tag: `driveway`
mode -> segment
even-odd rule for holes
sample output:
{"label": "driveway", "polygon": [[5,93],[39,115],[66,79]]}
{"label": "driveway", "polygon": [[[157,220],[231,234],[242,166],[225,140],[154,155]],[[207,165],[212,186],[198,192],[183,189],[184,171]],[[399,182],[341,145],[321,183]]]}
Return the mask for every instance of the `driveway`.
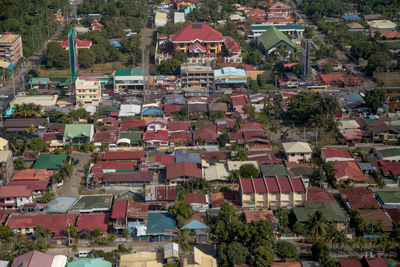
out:
{"label": "driveway", "polygon": [[74,167],[73,173],[70,179],[66,181],[65,181],[63,186],[57,190],[56,195],[59,197],[79,197],[79,194],[80,195],[78,191],[82,177],[84,176],[84,165],[89,161],[90,157],[88,153],[77,152],[76,151],[72,152],[71,157],[75,160],[79,160],[79,164],[75,166]]}

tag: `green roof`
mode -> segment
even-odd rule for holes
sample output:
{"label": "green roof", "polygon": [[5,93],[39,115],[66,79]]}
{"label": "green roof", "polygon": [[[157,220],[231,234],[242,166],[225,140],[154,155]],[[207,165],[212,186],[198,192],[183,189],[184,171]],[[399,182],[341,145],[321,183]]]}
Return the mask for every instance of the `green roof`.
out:
{"label": "green roof", "polygon": [[104,113],[119,112],[119,108],[115,106],[111,105],[109,106],[99,106],[98,113]]}
{"label": "green roof", "polygon": [[122,139],[122,138],[126,138],[130,140],[131,141],[131,145],[134,144],[139,144],[142,139],[142,136],[143,132],[139,131],[129,131],[127,132],[120,132],[119,138]]}
{"label": "green roof", "polygon": [[290,47],[294,49],[295,48],[295,44],[291,41],[287,35],[281,32],[276,28],[275,27],[271,27],[267,30],[259,37],[263,46],[267,51],[271,49],[281,43],[284,43]]}
{"label": "green roof", "polygon": [[116,70],[114,77],[115,76],[139,76],[143,75],[142,69],[136,68],[130,68],[128,69],[120,69]]}
{"label": "green roof", "polygon": [[174,231],[176,230],[176,226],[175,217],[168,213],[148,213],[147,222],[147,227],[146,234],[149,235],[163,235],[165,231]]}
{"label": "green roof", "polygon": [[298,221],[303,222],[307,221],[316,211],[321,211],[325,218],[331,221],[341,222],[345,222],[346,218],[337,202],[335,201],[325,201],[319,202],[306,202],[303,207],[293,207],[293,211]]}
{"label": "green roof", "polygon": [[261,165],[260,169],[263,176],[264,177],[286,176],[288,175],[288,172],[286,168],[283,164],[263,164],[265,165]]}
{"label": "green roof", "polygon": [[29,84],[47,84],[45,85],[49,84],[50,80],[49,78],[32,78],[29,82]]}
{"label": "green roof", "polygon": [[69,262],[67,265],[67,267],[112,267],[112,264],[102,258],[81,258],[83,259],[79,259]]}
{"label": "green roof", "polygon": [[40,154],[37,159],[33,167],[33,169],[40,169],[53,170],[57,170],[61,168],[64,162],[67,158],[67,155],[63,154],[56,154],[58,155],[52,154]]}
{"label": "green roof", "polygon": [[[290,24],[286,25],[277,25],[272,27],[274,27],[279,30],[304,30],[304,27],[300,26],[302,25],[294,24]],[[271,26],[269,25],[258,24],[254,24],[250,26],[252,31],[257,30],[268,30]]]}
{"label": "green roof", "polygon": [[67,138],[71,139],[82,136],[85,136],[90,138],[91,132],[93,125],[91,124],[68,124],[65,126],[64,137],[65,138]]}
{"label": "green roof", "polygon": [[400,148],[398,148],[394,147],[394,148],[381,149],[377,150],[377,153],[380,158],[392,157],[399,156],[400,156]]}
{"label": "green roof", "polygon": [[379,191],[375,193],[377,194],[379,199],[381,200],[382,204],[396,203],[400,203],[400,191]]}

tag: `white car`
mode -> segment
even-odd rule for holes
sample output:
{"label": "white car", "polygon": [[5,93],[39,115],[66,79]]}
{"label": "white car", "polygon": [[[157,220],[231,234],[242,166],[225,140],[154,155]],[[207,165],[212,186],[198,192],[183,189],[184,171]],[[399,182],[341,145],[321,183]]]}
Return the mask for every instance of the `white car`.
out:
{"label": "white car", "polygon": [[7,95],[0,95],[0,98],[4,99],[10,97]]}
{"label": "white car", "polygon": [[224,93],[225,95],[232,94],[232,90],[226,90]]}

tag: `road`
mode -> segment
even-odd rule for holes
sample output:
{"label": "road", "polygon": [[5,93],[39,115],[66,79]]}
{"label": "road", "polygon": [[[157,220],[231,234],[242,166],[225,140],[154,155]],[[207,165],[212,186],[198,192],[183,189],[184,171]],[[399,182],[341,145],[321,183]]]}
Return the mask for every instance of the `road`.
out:
{"label": "road", "polygon": [[361,88],[365,89],[366,88],[372,88],[376,86],[375,82],[368,76],[363,72],[357,70],[357,65],[352,60],[345,52],[330,44],[325,41],[325,35],[319,31],[314,29],[318,28],[295,4],[293,1],[292,4],[295,8],[298,15],[302,18],[306,25],[313,29],[313,34],[324,46],[333,48],[336,50],[336,54],[341,62],[345,68],[351,72],[351,73],[359,78],[363,81]]}
{"label": "road", "polygon": [[56,195],[59,197],[77,197],[80,195],[78,190],[81,182],[81,180],[84,175],[84,165],[88,162],[89,158],[88,154],[86,153],[78,152],[74,151],[73,153],[72,151],[71,157],[75,160],[79,160],[79,164],[75,166],[74,167],[73,174],[69,180],[65,181],[63,186],[56,190]]}
{"label": "road", "polygon": [[150,15],[147,19],[145,28],[141,30],[143,31],[141,33],[142,38],[141,42],[142,58],[142,67],[144,78],[144,101],[147,101],[149,99],[153,99],[152,94],[153,92],[149,86],[149,69],[150,63],[149,46],[151,45],[153,37],[154,29],[152,29],[153,24],[152,22],[153,18]]}

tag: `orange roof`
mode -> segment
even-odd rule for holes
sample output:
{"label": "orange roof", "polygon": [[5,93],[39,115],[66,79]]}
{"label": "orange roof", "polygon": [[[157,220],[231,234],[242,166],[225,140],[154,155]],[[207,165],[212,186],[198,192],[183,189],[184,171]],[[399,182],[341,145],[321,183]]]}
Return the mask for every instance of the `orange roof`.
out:
{"label": "orange roof", "polygon": [[247,223],[251,223],[253,221],[267,220],[270,224],[275,225],[276,223],[276,221],[272,211],[270,210],[266,210],[268,211],[251,211],[245,212],[245,216],[246,220]]}
{"label": "orange roof", "polygon": [[24,181],[31,180],[38,180],[49,179],[54,173],[55,172],[51,170],[39,169],[24,169],[26,170],[22,170],[15,172],[11,180],[14,181],[21,181],[26,180]]}
{"label": "orange roof", "polygon": [[356,162],[352,161],[337,161],[334,166],[336,178],[339,181],[345,181],[352,180],[358,182],[366,182],[366,178],[358,166]]}
{"label": "orange roof", "polygon": [[400,37],[400,33],[396,31],[392,31],[387,33],[382,33],[381,36],[387,39],[399,39]]}
{"label": "orange roof", "polygon": [[298,262],[275,262],[270,265],[270,267],[301,267],[301,264]]}

